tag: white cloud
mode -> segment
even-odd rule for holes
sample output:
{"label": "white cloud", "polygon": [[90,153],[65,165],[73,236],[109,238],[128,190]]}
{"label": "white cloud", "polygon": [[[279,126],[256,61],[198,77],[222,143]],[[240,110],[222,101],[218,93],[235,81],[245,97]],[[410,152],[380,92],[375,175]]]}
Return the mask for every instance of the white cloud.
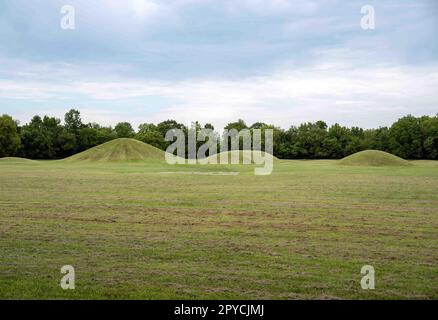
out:
{"label": "white cloud", "polygon": [[[62,100],[78,97],[87,110],[83,110],[83,114],[92,117],[93,121],[98,121],[101,114],[107,123],[112,118],[114,123],[123,120],[133,121],[135,125],[143,121],[161,121],[171,117],[186,123],[196,120],[213,123],[218,127],[241,117],[249,122],[264,121],[285,127],[302,122],[320,119],[352,125],[372,126],[389,124],[398,117],[410,113],[420,113],[433,114],[438,104],[438,65],[416,66],[366,66],[354,68],[347,63],[344,67],[338,61],[326,62],[309,67],[280,69],[264,76],[235,79],[188,79],[181,81],[154,81],[130,79],[91,81],[82,82],[74,79],[64,82],[60,79],[47,82],[0,80],[0,99],[22,99],[28,101],[50,99]],[[137,107],[134,113],[132,108],[111,113],[90,108],[93,102],[129,106],[133,98],[144,102],[145,108]],[[158,109],[148,102],[151,97],[165,99],[172,102],[166,106]],[[141,120],[144,114],[148,115],[147,119]]]}
{"label": "white cloud", "polygon": [[77,10],[77,30],[69,34],[59,30],[59,9],[63,1],[55,0],[45,3],[17,0],[5,2],[5,19],[0,21],[0,35],[4,43],[0,57],[0,111],[9,113],[23,122],[28,121],[32,113],[46,112],[60,116],[71,106],[81,109],[85,120],[109,124],[124,120],[136,123],[144,121],[159,121],[171,118],[186,122],[197,120],[212,122],[218,127],[240,117],[250,122],[261,120],[285,127],[301,122],[322,119],[349,125],[374,126],[389,124],[398,117],[407,114],[432,114],[437,112],[438,67],[433,39],[437,19],[431,13],[432,2],[407,1],[405,5],[393,0],[375,5],[378,12],[378,27],[374,33],[360,30],[360,5],[334,0],[289,1],[285,0],[73,0]]}
{"label": "white cloud", "polygon": [[115,15],[121,12],[126,12],[130,15],[137,18],[144,19],[151,18],[164,12],[165,10],[165,5],[162,3],[150,0],[126,0],[122,1],[116,0],[106,0],[101,2],[101,7],[109,11]]}

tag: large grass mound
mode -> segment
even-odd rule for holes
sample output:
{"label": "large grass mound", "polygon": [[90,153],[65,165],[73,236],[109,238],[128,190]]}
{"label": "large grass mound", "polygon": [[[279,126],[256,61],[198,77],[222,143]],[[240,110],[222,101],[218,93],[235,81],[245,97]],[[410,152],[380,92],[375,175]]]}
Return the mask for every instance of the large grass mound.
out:
{"label": "large grass mound", "polygon": [[411,163],[401,158],[386,152],[375,150],[365,150],[367,151],[362,151],[349,156],[342,159],[339,162],[340,165],[359,166],[410,166]]}
{"label": "large grass mound", "polygon": [[163,151],[155,147],[134,139],[120,138],[108,142],[92,148],[80,153],[65,159],[67,161],[103,161],[105,162],[112,161],[148,160],[152,160],[157,161],[165,159]]}
{"label": "large grass mound", "polygon": [[3,157],[5,158],[0,158],[0,164],[3,163],[3,164],[10,163],[18,164],[21,163],[38,163],[35,161],[30,159],[15,157]]}

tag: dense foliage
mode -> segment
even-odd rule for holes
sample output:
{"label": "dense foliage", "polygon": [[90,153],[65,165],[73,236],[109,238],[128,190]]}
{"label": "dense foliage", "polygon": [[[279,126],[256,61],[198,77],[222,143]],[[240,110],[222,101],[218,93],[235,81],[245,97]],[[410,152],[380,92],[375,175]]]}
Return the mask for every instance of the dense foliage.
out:
{"label": "dense foliage", "polygon": [[[325,122],[321,121],[304,123],[298,126],[293,126],[286,130],[261,122],[249,126],[242,120],[228,124],[224,129],[274,129],[274,155],[280,158],[289,159],[339,159],[359,151],[370,149],[380,150],[392,153],[406,159],[431,159],[438,160],[438,115],[432,117],[428,116],[416,117],[409,115],[398,120],[390,128],[384,127],[376,129],[364,129],[357,127],[350,128],[335,124],[329,127]],[[116,138],[134,138],[164,150],[171,143],[164,140],[166,132],[170,129],[179,128],[187,132],[188,128],[184,125],[173,120],[166,120],[156,125],[151,123],[142,123],[136,133],[129,122],[122,122],[118,124],[114,128],[101,126],[95,123],[83,124],[79,111],[73,109],[66,113],[63,125],[60,119],[47,116],[34,116],[29,123],[21,126],[8,115],[0,116],[0,157],[11,156],[18,156],[33,159],[56,159],[63,158]],[[211,124],[200,125],[198,121],[191,124],[197,130],[203,128],[215,129]]]}
{"label": "dense foliage", "polygon": [[11,117],[7,115],[0,116],[0,157],[11,156],[9,155],[14,155],[20,146],[20,137],[18,133],[16,124]]}

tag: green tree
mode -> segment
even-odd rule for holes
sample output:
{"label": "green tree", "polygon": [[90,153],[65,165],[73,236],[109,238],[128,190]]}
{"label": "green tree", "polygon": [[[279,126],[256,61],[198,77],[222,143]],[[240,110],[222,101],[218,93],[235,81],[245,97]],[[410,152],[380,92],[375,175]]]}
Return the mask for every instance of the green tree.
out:
{"label": "green tree", "polygon": [[387,127],[381,127],[377,129],[369,129],[364,131],[362,143],[364,150],[370,149],[379,150],[387,152],[392,152],[390,147],[389,130]]}
{"label": "green tree", "polygon": [[335,159],[340,159],[350,154],[347,151],[347,146],[351,141],[352,137],[351,133],[349,129],[336,123],[336,124],[332,125],[328,130],[327,138],[324,142],[324,148],[327,154],[327,157]]}
{"label": "green tree", "polygon": [[349,141],[348,141],[346,146],[345,155],[350,155],[357,152],[364,150],[364,131],[362,128],[356,127],[352,127],[349,131]]}
{"label": "green tree", "polygon": [[403,158],[408,159],[421,159],[423,155],[423,144],[422,131],[419,119],[411,115],[409,115],[400,119],[392,125],[389,131],[390,143],[391,149],[393,153]]}
{"label": "green tree", "polygon": [[116,135],[110,127],[102,127],[96,123],[90,123],[83,125],[79,132],[79,137],[78,144],[80,150],[86,150],[88,149],[116,138]]}
{"label": "green tree", "polygon": [[188,146],[187,148],[188,140],[188,128],[183,124],[177,122],[177,121],[169,119],[169,120],[164,121],[157,124],[157,129],[160,133],[163,138],[164,144],[163,150],[166,150],[167,148],[172,142],[168,141],[165,141],[165,136],[168,131],[174,129],[178,129],[182,130],[185,134],[186,138],[186,152],[187,154]]}
{"label": "green tree", "polygon": [[19,136],[16,122],[8,115],[2,115],[0,118],[0,157],[14,156],[19,148],[21,144],[20,136]]}
{"label": "green tree", "polygon": [[164,150],[166,145],[164,137],[155,124],[151,124],[146,123],[139,125],[139,129],[137,134],[136,135],[136,139],[142,141],[158,148]]}
{"label": "green tree", "polygon": [[289,130],[285,130],[278,128],[274,128],[274,156],[285,159],[291,158],[295,158],[296,156],[293,151],[293,143],[296,139],[295,138],[296,134],[295,127],[291,127]]}
{"label": "green tree", "polygon": [[65,127],[68,131],[76,133],[81,129],[83,125],[79,111],[75,109],[71,109],[65,114],[64,119]]}
{"label": "green tree", "polygon": [[[240,119],[237,120],[239,121],[229,123],[226,125],[224,129],[229,131],[233,130],[237,130],[237,132],[239,132],[245,129],[249,129],[244,120]],[[232,141],[231,135],[230,131],[226,136],[224,132],[221,138],[223,146],[224,145],[228,145],[228,150],[230,150]],[[244,145],[243,137],[239,137],[239,150],[242,150]]]}
{"label": "green tree", "polygon": [[438,160],[438,115],[434,117],[425,116],[420,118],[420,123],[423,139],[423,157],[427,159]]}
{"label": "green tree", "polygon": [[295,144],[295,148],[298,152],[298,158],[327,158],[327,151],[324,147],[324,141],[327,136],[327,124],[322,121],[318,121],[314,123],[309,122],[300,125],[297,130],[297,134]]}
{"label": "green tree", "polygon": [[99,144],[99,129],[91,125],[87,125],[80,129],[79,134],[79,140],[78,144],[79,146],[79,150],[86,150]]}
{"label": "green tree", "polygon": [[169,130],[174,129],[179,129],[185,131],[183,132],[187,132],[187,127],[184,125],[174,120],[167,120],[162,122],[161,122],[156,126],[158,131],[160,132],[163,137],[165,137],[166,134]]}
{"label": "green tree", "polygon": [[107,142],[116,138],[116,134],[112,127],[100,127],[96,130],[98,130],[98,144],[101,144]]}
{"label": "green tree", "polygon": [[60,133],[57,138],[56,143],[58,146],[58,152],[57,157],[60,158],[64,158],[72,155],[76,152],[77,148],[77,141],[76,136],[75,134],[70,132],[64,128],[63,127]]}
{"label": "green tree", "polygon": [[61,120],[54,117],[44,116],[42,122],[42,126],[41,130],[42,130],[49,140],[50,148],[50,152],[47,157],[54,158],[60,158],[62,157],[61,153],[62,147],[59,143],[59,137],[62,131],[65,130],[61,125]]}
{"label": "green tree", "polygon": [[27,158],[36,159],[50,159],[55,156],[55,152],[52,139],[40,116],[34,116],[29,124],[26,125],[21,128],[21,137],[23,149],[22,151],[23,155]]}
{"label": "green tree", "polygon": [[[228,123],[225,129],[234,129],[238,131],[245,129],[253,130],[262,129],[262,149],[264,141],[264,134],[266,129],[273,129],[274,135],[274,153],[277,157],[289,159],[298,158],[332,158],[337,159],[365,149],[375,149],[390,152],[405,158],[418,159],[438,159],[438,116],[425,116],[417,118],[409,115],[400,119],[389,128],[385,127],[365,130],[358,127],[347,128],[338,124],[332,125],[329,129],[325,122],[321,121],[304,123],[297,127],[293,126],[286,130],[261,122],[256,122],[249,128],[243,120]],[[133,137],[144,142],[165,150],[171,142],[165,141],[165,136],[168,130],[177,128],[183,130],[187,138],[188,128],[174,120],[167,120],[157,124],[147,123],[140,125],[137,135],[128,122],[120,122],[114,130],[110,127],[102,127],[95,123],[83,124],[78,110],[72,109],[64,117],[65,126],[61,125],[60,120],[56,118],[46,116],[42,119],[38,116],[33,117],[31,122],[19,128],[10,116],[3,115],[0,119],[0,156],[11,155],[15,154],[29,158],[42,159],[62,158],[108,141],[117,137]],[[203,128],[214,130],[213,126],[207,123],[203,126],[197,121],[190,125],[198,132]],[[205,142],[197,141],[198,147]],[[242,138],[239,148],[243,148]],[[21,139],[21,147],[17,150]],[[186,139],[186,153],[188,150]]]}
{"label": "green tree", "polygon": [[224,129],[230,130],[233,129],[237,129],[235,130],[240,131],[244,129],[248,129],[248,127],[245,122],[244,120],[240,119],[239,118],[237,122],[232,122],[227,124]]}
{"label": "green tree", "polygon": [[264,127],[265,127],[269,126],[265,123],[263,122],[257,122],[253,124],[250,127],[250,129],[260,129]]}
{"label": "green tree", "polygon": [[[75,109],[71,109],[64,115],[64,128],[68,134],[63,134],[63,138],[67,138],[69,142],[64,145],[65,152],[69,152],[66,154],[70,155],[84,150],[80,144],[81,142],[80,131],[84,126],[82,122],[81,116],[79,111]],[[73,140],[72,135],[75,135]],[[69,148],[72,147],[72,149]]]}
{"label": "green tree", "polygon": [[135,133],[130,123],[126,122],[119,122],[115,127],[115,131],[118,138],[130,138],[134,137]]}

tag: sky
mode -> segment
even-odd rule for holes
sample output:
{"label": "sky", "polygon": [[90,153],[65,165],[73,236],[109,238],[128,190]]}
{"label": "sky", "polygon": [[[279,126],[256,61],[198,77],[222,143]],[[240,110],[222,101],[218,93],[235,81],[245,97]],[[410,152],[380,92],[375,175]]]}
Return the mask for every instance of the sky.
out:
{"label": "sky", "polygon": [[[376,1],[334,0],[289,1],[285,0],[46,0],[0,0],[0,114],[8,114],[23,124],[29,122],[34,114],[61,117],[71,108],[80,109],[84,122],[96,122],[106,126],[127,120],[135,127],[142,123],[157,123],[171,118],[188,125],[192,121],[214,124],[217,129],[240,118],[249,124],[260,121],[285,128],[309,121],[325,120],[328,124],[339,123],[343,125],[370,128],[389,125],[404,115],[434,115],[438,113],[438,2],[434,0],[382,0]],[[375,16],[375,30],[361,29],[361,8],[365,5],[373,5]],[[66,30],[61,27],[63,5],[71,5],[75,10],[75,30]]]}

